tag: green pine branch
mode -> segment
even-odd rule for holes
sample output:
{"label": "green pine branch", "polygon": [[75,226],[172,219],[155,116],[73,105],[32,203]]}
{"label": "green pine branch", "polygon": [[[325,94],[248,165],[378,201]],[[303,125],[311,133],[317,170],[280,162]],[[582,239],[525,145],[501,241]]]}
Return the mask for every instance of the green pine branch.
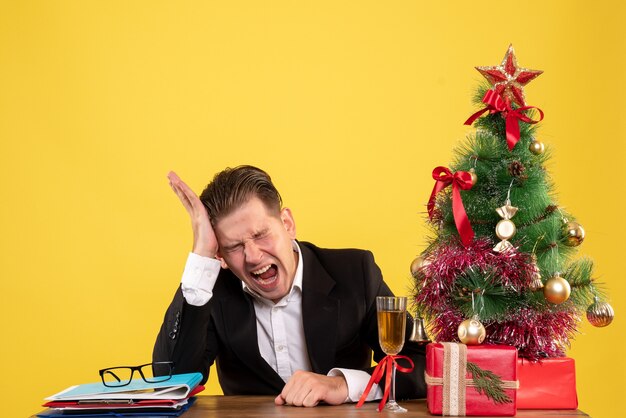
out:
{"label": "green pine branch", "polygon": [[530,303],[527,295],[504,286],[500,284],[494,272],[489,271],[485,272],[475,269],[470,268],[456,278],[452,295],[455,304],[465,317],[471,317],[477,314],[482,322],[488,322],[505,320],[508,312],[515,311],[523,307],[528,307]]}
{"label": "green pine branch", "polygon": [[569,300],[573,305],[582,310],[586,309],[588,306],[594,302],[594,296],[596,296],[601,300],[606,297],[602,285],[595,283],[592,277],[593,267],[593,261],[587,258],[581,258],[570,263],[563,274],[563,276],[570,284],[571,288],[571,292]]}
{"label": "green pine branch", "polygon": [[474,363],[470,362],[467,362],[467,369],[472,376],[476,389],[479,394],[483,394],[494,401],[497,404],[512,403],[512,400],[504,391],[502,379],[496,374],[488,370],[482,369]]}

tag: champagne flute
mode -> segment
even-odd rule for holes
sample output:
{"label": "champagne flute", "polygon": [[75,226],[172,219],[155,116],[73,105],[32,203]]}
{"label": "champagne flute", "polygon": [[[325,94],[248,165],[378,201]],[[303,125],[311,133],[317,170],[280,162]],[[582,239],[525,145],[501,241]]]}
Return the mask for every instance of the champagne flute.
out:
{"label": "champagne flute", "polygon": [[[397,355],[403,348],[405,338],[406,318],[406,297],[382,296],[376,298],[378,326],[379,342],[382,349],[387,355]],[[395,400],[395,383],[396,367],[394,363],[392,370],[391,385],[389,398],[383,410],[393,412],[405,412],[408,410],[400,406]]]}

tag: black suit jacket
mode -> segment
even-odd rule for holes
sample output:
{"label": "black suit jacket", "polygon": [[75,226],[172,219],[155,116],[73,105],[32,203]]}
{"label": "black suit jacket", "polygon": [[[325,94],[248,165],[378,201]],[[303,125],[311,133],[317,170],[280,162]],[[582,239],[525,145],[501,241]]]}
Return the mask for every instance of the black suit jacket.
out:
{"label": "black suit jacket", "polygon": [[[378,341],[375,297],[393,295],[384,281],[371,252],[352,249],[322,249],[304,241],[299,243],[304,264],[302,290],[302,309],[304,333],[312,372],[325,374],[334,367],[365,370],[371,373],[372,351],[377,362],[384,357]],[[153,361],[175,361],[175,373],[201,372],[207,381],[210,366],[216,361],[219,379],[224,395],[278,395],[286,384],[261,356],[258,348],[255,312],[251,296],[243,291],[241,281],[228,270],[222,269],[213,290],[213,297],[205,306],[197,307],[187,304],[179,287],[167,311],[154,348]],[[397,373],[396,398],[425,397],[424,371],[425,357],[424,348],[407,340],[401,354],[411,357],[416,366],[412,373]],[[407,339],[413,323],[407,315]]]}

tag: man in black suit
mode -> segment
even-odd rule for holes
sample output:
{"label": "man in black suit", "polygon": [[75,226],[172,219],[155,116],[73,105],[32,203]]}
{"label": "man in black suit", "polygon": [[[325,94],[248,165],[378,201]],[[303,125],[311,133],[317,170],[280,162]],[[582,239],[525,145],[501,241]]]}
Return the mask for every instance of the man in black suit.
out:
{"label": "man in black suit", "polygon": [[[314,406],[321,402],[335,404],[358,401],[370,377],[372,351],[377,362],[384,357],[378,341],[375,296],[392,296],[370,252],[351,249],[337,250],[321,249],[312,244],[296,240],[295,222],[290,210],[282,205],[280,196],[266,172],[252,166],[241,166],[218,173],[199,198],[175,173],[169,173],[170,184],[191,217],[194,242],[181,283],[167,312],[154,348],[153,361],[174,361],[176,373],[199,371],[207,380],[210,366],[216,361],[220,383],[225,395],[277,395],[274,402],[279,405]],[[407,340],[401,354],[411,357],[416,366],[412,373],[397,373],[397,398],[416,398],[425,396],[423,348]],[[383,388],[374,387],[367,400],[381,398]],[[412,321],[407,320],[407,338]]]}

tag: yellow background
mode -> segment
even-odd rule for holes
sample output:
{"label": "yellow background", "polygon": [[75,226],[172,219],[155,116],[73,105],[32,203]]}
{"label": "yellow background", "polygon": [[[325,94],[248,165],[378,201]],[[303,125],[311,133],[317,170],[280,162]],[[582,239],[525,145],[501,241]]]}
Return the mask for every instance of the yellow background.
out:
{"label": "yellow background", "polygon": [[[595,417],[621,416],[626,366],[623,358],[626,308],[623,245],[626,233],[624,225],[625,53],[624,7],[617,1],[435,2],[413,1],[80,1],[3,1],[0,10],[0,232],[2,417],[25,417],[38,411],[43,398],[73,384],[96,381],[99,367],[150,362],[152,346],[164,312],[177,285],[191,242],[189,220],[164,178],[171,168],[199,192],[218,169],[244,163],[259,165],[270,172],[296,218],[299,238],[330,247],[358,247],[371,249],[396,294],[409,292],[409,263],[424,247],[424,209],[432,187],[431,168],[451,162],[451,149],[472,130],[461,123],[475,110],[470,100],[481,77],[473,66],[499,64],[510,42],[515,46],[520,65],[546,71],[526,88],[528,102],[545,110],[539,138],[555,153],[550,166],[561,204],[578,217],[588,234],[579,252],[596,260],[596,276],[607,284],[617,316],[612,326],[596,330],[584,320],[570,353],[576,360],[580,408]],[[207,393],[220,391],[213,379]]]}

